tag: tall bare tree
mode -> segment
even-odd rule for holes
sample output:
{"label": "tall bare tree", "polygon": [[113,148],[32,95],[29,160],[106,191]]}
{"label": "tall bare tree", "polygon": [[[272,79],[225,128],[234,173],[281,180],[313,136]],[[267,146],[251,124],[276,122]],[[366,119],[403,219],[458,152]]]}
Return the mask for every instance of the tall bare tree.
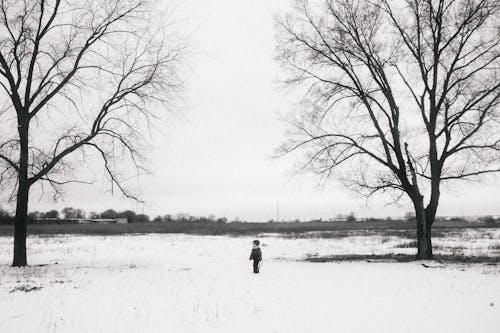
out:
{"label": "tall bare tree", "polygon": [[499,82],[500,2],[496,0],[327,0],[314,1],[296,0],[293,11],[278,16],[278,60],[287,72],[285,83],[308,88],[300,107],[291,117],[292,131],[280,152],[303,151],[306,157],[303,167],[329,178],[334,173],[351,187],[367,196],[386,191],[407,196],[413,204],[417,222],[418,258],[432,258],[431,230],[438,207],[442,184],[449,181],[475,178],[481,175],[500,171]]}
{"label": "tall bare tree", "polygon": [[178,77],[179,64],[184,48],[178,39],[161,22],[157,24],[148,4],[141,0],[92,0],[86,1],[60,0],[0,0],[0,85],[3,92],[2,96],[0,150],[0,184],[3,189],[12,184],[12,196],[16,203],[13,266],[27,266],[26,250],[27,214],[30,190],[36,184],[48,184],[58,194],[61,186],[75,180],[72,166],[99,157],[112,184],[128,197],[134,197],[127,189],[124,175],[119,167],[123,160],[130,160],[138,169],[142,168],[141,131],[158,112],[168,107],[181,83]]}

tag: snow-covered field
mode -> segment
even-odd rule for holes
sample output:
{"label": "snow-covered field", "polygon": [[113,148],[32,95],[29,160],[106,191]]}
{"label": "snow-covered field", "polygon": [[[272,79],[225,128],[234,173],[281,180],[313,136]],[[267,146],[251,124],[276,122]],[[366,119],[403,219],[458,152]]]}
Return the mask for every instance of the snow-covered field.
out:
{"label": "snow-covered field", "polygon": [[[271,235],[262,237],[264,260],[261,275],[251,274],[251,263],[248,259],[252,237],[238,237],[174,235],[137,235],[133,236],[66,236],[29,238],[29,268],[18,269],[10,267],[12,255],[12,238],[0,236],[0,332],[317,332],[500,332],[500,265],[426,263],[434,268],[424,268],[420,262],[402,263],[335,262],[331,263],[313,263],[299,260],[309,256],[343,254],[414,253],[414,249],[396,247],[406,240],[395,237],[367,237],[286,239]],[[438,252],[447,253],[449,248],[455,248],[467,254],[499,255],[500,231],[493,229],[484,231],[471,230],[434,240]]]}

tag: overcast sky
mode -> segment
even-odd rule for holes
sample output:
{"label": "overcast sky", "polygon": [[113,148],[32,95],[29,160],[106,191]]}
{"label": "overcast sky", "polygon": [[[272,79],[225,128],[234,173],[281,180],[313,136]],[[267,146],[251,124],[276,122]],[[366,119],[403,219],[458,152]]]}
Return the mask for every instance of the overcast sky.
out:
{"label": "overcast sky", "polygon": [[[180,0],[175,3],[175,16],[179,22],[178,27],[191,32],[189,39],[197,54],[190,57],[190,70],[186,77],[185,107],[156,124],[161,133],[153,134],[154,147],[149,156],[152,175],[141,178],[141,195],[147,202],[142,205],[109,193],[109,183],[99,174],[95,177],[98,181],[92,186],[82,185],[66,187],[64,201],[55,203],[49,199],[38,201],[35,195],[30,202],[30,210],[60,209],[66,206],[80,207],[88,211],[101,211],[108,208],[120,210],[131,209],[151,215],[184,213],[194,215],[214,215],[253,221],[276,219],[278,202],[281,219],[329,218],[336,214],[346,214],[353,211],[359,216],[400,216],[412,209],[406,201],[398,205],[385,206],[388,197],[380,197],[367,201],[346,190],[334,181],[318,188],[318,180],[310,175],[292,177],[293,163],[300,155],[278,160],[272,159],[273,151],[284,139],[285,125],[280,119],[292,106],[294,98],[277,85],[278,67],[273,60],[275,42],[274,37],[273,14],[289,5],[288,0]],[[500,182],[491,179],[481,184],[468,183],[445,189],[438,215],[499,214],[498,203]]]}

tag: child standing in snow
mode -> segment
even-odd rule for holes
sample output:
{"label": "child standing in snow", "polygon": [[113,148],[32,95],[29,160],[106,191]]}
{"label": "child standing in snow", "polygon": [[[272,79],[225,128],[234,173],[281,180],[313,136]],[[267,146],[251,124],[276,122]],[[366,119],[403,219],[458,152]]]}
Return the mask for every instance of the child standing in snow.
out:
{"label": "child standing in snow", "polygon": [[258,240],[254,240],[253,243],[253,245],[251,253],[249,260],[253,260],[253,269],[254,273],[259,273],[259,263],[262,259],[262,252],[259,245],[260,245],[260,241]]}

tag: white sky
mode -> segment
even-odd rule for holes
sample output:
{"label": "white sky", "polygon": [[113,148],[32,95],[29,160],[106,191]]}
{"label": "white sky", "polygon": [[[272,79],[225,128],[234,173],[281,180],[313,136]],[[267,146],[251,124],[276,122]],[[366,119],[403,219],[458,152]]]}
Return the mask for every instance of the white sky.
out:
{"label": "white sky", "polygon": [[[359,216],[400,216],[411,209],[407,202],[399,206],[384,206],[388,198],[375,198],[367,202],[334,182],[318,189],[318,179],[307,175],[292,180],[293,162],[301,156],[293,156],[280,160],[272,160],[273,150],[283,141],[285,128],[279,117],[291,107],[294,100],[276,85],[278,68],[273,59],[275,41],[274,37],[273,14],[281,8],[288,8],[289,0],[177,0],[174,15],[180,19],[179,27],[192,32],[189,39],[198,54],[190,58],[191,69],[186,78],[186,108],[156,124],[163,134],[154,134],[154,148],[150,156],[152,176],[141,178],[142,196],[147,202],[144,206],[108,192],[108,182],[102,179],[92,186],[82,185],[66,187],[64,201],[56,203],[47,199],[37,202],[37,197],[33,195],[29,210],[61,209],[66,206],[75,206],[90,211],[133,209],[151,215],[185,213],[193,215],[214,215],[253,221],[276,219],[276,206],[279,201],[281,219],[331,218],[334,214],[346,214],[353,211]],[[438,215],[455,215],[498,214],[499,180],[492,184],[465,184],[444,190]]]}

